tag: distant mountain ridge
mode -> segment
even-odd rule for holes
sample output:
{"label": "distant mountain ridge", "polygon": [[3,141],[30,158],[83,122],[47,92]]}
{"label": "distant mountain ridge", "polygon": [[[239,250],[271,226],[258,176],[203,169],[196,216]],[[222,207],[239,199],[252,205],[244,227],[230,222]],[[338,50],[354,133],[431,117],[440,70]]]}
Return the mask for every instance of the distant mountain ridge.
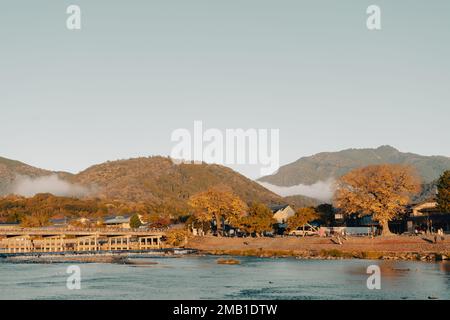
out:
{"label": "distant mountain ridge", "polygon": [[[170,158],[155,156],[156,157],[139,158],[124,160],[110,161],[93,166],[77,174],[50,171],[33,167],[21,162],[0,157],[0,196],[12,193],[16,177],[29,177],[33,179],[44,177],[57,176],[58,181],[72,185],[78,190],[82,186],[88,190],[87,197],[93,197],[134,202],[173,203],[174,205],[185,206],[188,198],[194,194],[212,187],[221,186],[229,188],[247,202],[262,202],[268,204],[290,203],[298,207],[316,205],[323,202],[310,197],[295,195],[284,198],[274,193],[259,183],[249,179],[227,167],[213,164],[174,164]],[[260,181],[275,185],[288,187],[302,185],[313,185],[318,182],[338,177],[355,168],[380,163],[400,163],[415,166],[422,177],[426,187],[418,199],[427,199],[436,192],[434,182],[444,170],[450,169],[450,158],[439,156],[426,157],[410,153],[403,153],[390,146],[383,146],[376,149],[350,149],[337,152],[326,152],[307,157],[301,158],[295,162],[282,167],[276,174],[258,179]],[[59,184],[53,190],[67,186]],[[49,183],[55,181],[43,178]]]}
{"label": "distant mountain ridge", "polygon": [[410,165],[417,169],[417,171],[424,183],[429,183],[434,181],[441,175],[443,171],[450,169],[450,158],[442,156],[426,156],[410,153],[404,153],[390,146],[385,145],[374,149],[348,149],[337,152],[326,152],[320,153],[307,157],[303,157],[292,163],[281,167],[276,174],[263,177],[257,180],[278,186],[282,186],[311,185],[320,181],[325,181],[331,178],[337,178],[356,168],[385,163]]}
{"label": "distant mountain ridge", "polygon": [[[139,158],[124,160],[110,161],[93,166],[77,174],[71,174],[63,172],[54,172],[33,167],[18,161],[0,158],[0,195],[12,194],[14,181],[17,176],[25,176],[33,179],[57,175],[60,180],[78,187],[85,187],[89,192],[88,197],[97,197],[105,199],[129,201],[134,202],[147,202],[156,203],[169,202],[179,206],[184,206],[188,198],[196,193],[215,186],[225,187],[231,190],[247,202],[262,202],[268,204],[278,204],[284,202],[283,198],[268,190],[256,182],[249,179],[227,167],[213,164],[174,164],[170,158],[155,156],[156,157]],[[47,179],[47,183],[55,181]]]}
{"label": "distant mountain ridge", "polygon": [[157,156],[153,157],[114,161],[93,166],[71,178],[71,181],[83,185],[94,185],[99,189],[98,197],[133,201],[143,201],[156,202],[160,201],[185,202],[194,194],[215,186],[223,186],[228,188],[247,202],[262,202],[267,204],[282,203],[283,199],[260,185],[227,167],[213,164],[174,164],[170,158]]}

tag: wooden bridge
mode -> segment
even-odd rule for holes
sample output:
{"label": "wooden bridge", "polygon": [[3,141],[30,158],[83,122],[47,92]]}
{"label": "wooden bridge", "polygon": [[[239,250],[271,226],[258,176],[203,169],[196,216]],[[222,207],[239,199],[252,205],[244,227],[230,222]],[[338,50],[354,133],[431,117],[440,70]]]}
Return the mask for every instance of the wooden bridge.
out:
{"label": "wooden bridge", "polygon": [[150,230],[108,229],[56,229],[34,228],[30,229],[22,228],[12,229],[0,230],[0,253],[21,253],[44,252],[67,252],[71,251],[82,252],[113,251],[148,250],[161,248],[161,239],[164,233],[160,231]]}

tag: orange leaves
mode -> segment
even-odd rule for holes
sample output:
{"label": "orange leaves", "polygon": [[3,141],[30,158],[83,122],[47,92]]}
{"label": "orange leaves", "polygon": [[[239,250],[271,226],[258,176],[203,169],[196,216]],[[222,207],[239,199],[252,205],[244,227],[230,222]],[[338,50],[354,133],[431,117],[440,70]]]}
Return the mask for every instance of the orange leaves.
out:
{"label": "orange leaves", "polygon": [[373,219],[382,222],[386,222],[391,220],[398,214],[403,211],[412,196],[420,191],[420,182],[415,171],[409,166],[385,164],[387,165],[375,165],[353,170],[342,177],[338,182],[335,198],[336,206],[347,213],[373,214]]}
{"label": "orange leaves", "polygon": [[295,230],[303,226],[308,223],[318,219],[320,218],[317,212],[314,208],[306,207],[305,208],[301,208],[296,211],[295,215],[287,219],[288,230]]}
{"label": "orange leaves", "polygon": [[245,214],[246,204],[229,190],[216,188],[211,188],[206,191],[198,193],[191,197],[188,203],[194,211],[195,219],[200,222],[207,222],[213,219],[219,222],[222,218],[223,219],[231,223],[235,223]]}

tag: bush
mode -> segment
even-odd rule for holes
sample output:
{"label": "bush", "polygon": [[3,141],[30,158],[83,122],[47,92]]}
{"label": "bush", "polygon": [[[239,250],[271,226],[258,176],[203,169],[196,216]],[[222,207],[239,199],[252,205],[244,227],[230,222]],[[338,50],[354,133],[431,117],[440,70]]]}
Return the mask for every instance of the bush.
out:
{"label": "bush", "polygon": [[178,229],[180,230],[171,230],[166,233],[165,237],[165,241],[168,245],[178,247],[176,246],[180,246],[184,245],[187,238],[188,234],[186,230]]}

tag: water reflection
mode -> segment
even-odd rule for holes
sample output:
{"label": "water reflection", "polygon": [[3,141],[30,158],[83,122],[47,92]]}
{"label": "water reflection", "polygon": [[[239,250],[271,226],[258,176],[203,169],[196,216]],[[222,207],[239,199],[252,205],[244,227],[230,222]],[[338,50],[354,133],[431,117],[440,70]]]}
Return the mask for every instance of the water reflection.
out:
{"label": "water reflection", "polygon": [[448,274],[450,274],[450,261],[443,261],[438,264],[440,271],[444,272]]}
{"label": "water reflection", "polygon": [[[427,263],[408,261],[332,260],[328,261],[285,259],[269,259],[249,257],[237,257],[242,262],[238,265],[217,265],[217,257],[185,257],[177,259],[154,258],[148,260],[136,261],[136,265],[90,264],[82,264],[82,291],[69,291],[66,287],[66,264],[39,265],[13,264],[0,263],[0,277],[4,280],[1,287],[9,290],[0,290],[0,299],[12,298],[77,299],[187,299],[266,299],[425,299],[432,297],[443,299],[450,299],[450,263]],[[368,290],[367,279],[370,275],[366,273],[367,266],[375,264],[381,268],[382,290]]]}

